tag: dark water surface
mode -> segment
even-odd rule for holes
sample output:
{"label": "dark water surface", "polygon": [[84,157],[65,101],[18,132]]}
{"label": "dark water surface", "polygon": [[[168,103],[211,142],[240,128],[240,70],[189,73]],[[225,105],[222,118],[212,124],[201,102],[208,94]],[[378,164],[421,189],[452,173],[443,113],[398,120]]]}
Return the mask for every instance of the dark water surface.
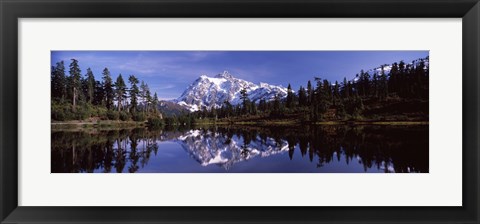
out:
{"label": "dark water surface", "polygon": [[428,125],[394,126],[376,126],[372,125],[358,126],[327,125],[321,126],[277,127],[234,126],[182,129],[164,129],[156,130],[142,129],[67,131],[52,131],[51,168],[52,173],[102,172],[110,173],[120,172],[167,173],[336,173],[393,172],[405,173],[410,172],[429,173],[429,163]]}

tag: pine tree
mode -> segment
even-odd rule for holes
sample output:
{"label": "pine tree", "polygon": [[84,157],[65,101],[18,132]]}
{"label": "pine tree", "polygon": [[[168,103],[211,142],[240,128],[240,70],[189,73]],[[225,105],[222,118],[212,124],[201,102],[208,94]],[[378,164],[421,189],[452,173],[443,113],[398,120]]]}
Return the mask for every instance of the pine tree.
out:
{"label": "pine tree", "polygon": [[96,105],[103,105],[104,101],[104,95],[105,97],[103,86],[101,82],[99,81],[95,81],[95,88],[93,104]]}
{"label": "pine tree", "polygon": [[73,111],[76,111],[77,100],[80,93],[81,87],[81,71],[79,67],[78,62],[76,59],[71,59],[72,61],[69,67],[70,67],[69,73],[70,73],[72,89],[73,93],[73,99],[72,103],[73,107]]}
{"label": "pine tree", "polygon": [[293,108],[294,104],[294,94],[291,88],[291,86],[292,85],[288,84],[287,90],[286,107],[290,109]]}
{"label": "pine tree", "polygon": [[64,61],[60,61],[55,64],[57,65],[52,67],[52,82],[51,84],[52,98],[63,103],[67,94],[67,89],[66,91],[67,83],[65,72]]}
{"label": "pine tree", "polygon": [[413,98],[415,97],[415,93],[414,90],[416,89],[415,76],[415,65],[413,61],[412,64],[408,64],[407,67],[407,71],[405,83],[406,82],[405,88],[406,86],[406,94],[405,98]]}
{"label": "pine tree", "polygon": [[342,89],[342,94],[344,98],[349,98],[350,96],[350,90],[349,81],[348,83],[346,77],[344,77],[344,80],[342,84],[343,84]]}
{"label": "pine tree", "polygon": [[323,79],[323,91],[325,95],[325,97],[324,95],[326,101],[329,101],[329,103],[333,102],[333,97],[331,85],[329,81],[325,79],[324,81]]}
{"label": "pine tree", "polygon": [[147,89],[146,92],[146,110],[148,114],[150,111],[150,105],[154,104],[153,103],[153,99],[151,95],[151,93],[149,89]]}
{"label": "pine tree", "polygon": [[368,72],[364,72],[364,70],[361,70],[359,80],[359,95],[364,97],[368,95],[369,93],[370,81],[370,76]]}
{"label": "pine tree", "polygon": [[104,100],[106,108],[109,110],[113,109],[114,94],[113,85],[113,79],[112,81],[111,75],[108,69],[109,68],[104,68],[102,75],[104,76],[102,76],[103,84],[102,82],[104,95]]}
{"label": "pine tree", "polygon": [[158,99],[157,92],[155,92],[152,100],[152,106],[154,109],[154,110],[155,115],[158,111],[158,105],[159,101]]}
{"label": "pine tree", "polygon": [[139,89],[137,85],[139,82],[139,81],[134,75],[130,75],[129,78],[129,82],[131,86],[130,89],[130,100],[131,108],[130,106],[131,111],[129,111],[133,114],[137,112],[138,100],[137,98],[139,93]]}
{"label": "pine tree", "polygon": [[120,112],[122,109],[122,103],[124,99],[125,101],[126,95],[126,85],[121,74],[119,74],[114,85],[115,87],[115,94],[117,102],[118,111]]}
{"label": "pine tree", "polygon": [[312,86],[310,80],[309,80],[307,84],[307,105],[310,105],[312,102],[313,95],[313,91]]}
{"label": "pine tree", "polygon": [[378,76],[376,71],[373,76],[372,85],[373,83],[372,95],[373,97],[378,98],[379,88],[379,81]]}
{"label": "pine tree", "polygon": [[381,72],[379,81],[379,85],[381,94],[381,99],[386,99],[386,98],[388,95],[388,82],[387,75],[385,73],[384,69],[384,65],[382,65],[381,68]]}
{"label": "pine tree", "polygon": [[405,97],[407,92],[406,89],[408,88],[406,78],[406,74],[407,74],[405,65],[404,61],[400,61],[399,66],[398,64],[399,70],[399,75],[398,73],[399,78],[398,83],[398,90],[399,94],[401,97]]}
{"label": "pine tree", "polygon": [[273,111],[275,115],[279,115],[281,112],[281,106],[280,97],[279,95],[275,95],[273,103]]}
{"label": "pine tree", "polygon": [[328,80],[323,80],[320,78],[315,77],[315,81],[317,82],[317,86],[315,90],[315,100],[313,109],[314,111],[314,119],[318,120],[322,119],[324,114],[326,113],[328,108],[329,108],[331,96],[331,93]]}
{"label": "pine tree", "polygon": [[87,91],[87,95],[88,101],[91,105],[92,103],[94,98],[95,88],[95,83],[96,83],[94,75],[91,69],[89,68],[88,67],[86,77]]}
{"label": "pine tree", "polygon": [[412,80],[415,85],[414,86],[414,95],[420,98],[423,98],[424,93],[423,91],[424,85],[425,79],[424,81],[425,73],[425,64],[422,58],[416,62],[415,72],[414,75],[413,80]]}
{"label": "pine tree", "polygon": [[397,92],[398,90],[398,80],[399,68],[397,63],[393,63],[392,66],[389,76],[388,82],[389,90],[393,92]]}
{"label": "pine tree", "polygon": [[242,100],[243,112],[246,113],[249,111],[249,104],[248,100],[249,102],[247,91],[245,88],[240,91],[241,96],[240,94],[240,99]]}
{"label": "pine tree", "polygon": [[335,81],[335,85],[333,91],[333,105],[336,105],[338,100],[339,98],[340,100],[340,94],[338,81]]}
{"label": "pine tree", "polygon": [[251,114],[256,115],[257,113],[257,107],[255,103],[255,102],[252,101],[250,107],[250,112]]}
{"label": "pine tree", "polygon": [[143,106],[143,110],[142,110],[144,114],[147,109],[148,104],[147,100],[147,96],[149,93],[149,88],[147,84],[143,81],[141,81],[140,88],[140,97],[142,101]]}
{"label": "pine tree", "polygon": [[298,92],[298,96],[299,106],[302,107],[307,105],[307,98],[306,91],[301,85],[300,88]]}

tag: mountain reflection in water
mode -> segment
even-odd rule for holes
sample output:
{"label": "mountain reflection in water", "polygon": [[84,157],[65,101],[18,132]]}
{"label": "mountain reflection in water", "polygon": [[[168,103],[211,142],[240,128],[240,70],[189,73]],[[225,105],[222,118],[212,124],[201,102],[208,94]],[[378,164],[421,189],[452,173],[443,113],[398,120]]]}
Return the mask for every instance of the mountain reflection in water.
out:
{"label": "mountain reflection in water", "polygon": [[101,172],[113,172],[182,173],[212,173],[223,172],[246,173],[332,173],[385,172],[414,172],[429,173],[429,163],[428,125],[396,126],[375,126],[371,125],[359,126],[326,125],[322,126],[274,127],[265,128],[245,126],[237,127],[213,127],[182,130],[166,129],[155,130],[143,129],[73,131],[52,131],[51,170],[54,173]]}

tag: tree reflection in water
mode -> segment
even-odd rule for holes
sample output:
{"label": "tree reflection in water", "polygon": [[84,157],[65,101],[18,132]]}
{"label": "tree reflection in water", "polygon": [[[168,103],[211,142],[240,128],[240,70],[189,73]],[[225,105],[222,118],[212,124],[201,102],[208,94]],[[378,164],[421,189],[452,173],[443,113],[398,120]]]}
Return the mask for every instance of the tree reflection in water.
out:
{"label": "tree reflection in water", "polygon": [[[363,173],[370,169],[376,169],[385,172],[429,172],[429,159],[428,126],[424,125],[414,126],[351,126],[328,125],[324,126],[266,127],[236,126],[225,126],[193,128],[182,130],[172,128],[156,130],[143,129],[72,131],[52,131],[51,169],[53,173],[102,172],[128,172],[133,173],[138,172],[149,165],[149,160],[160,158],[159,145],[163,142],[174,142],[178,144],[194,159],[199,163],[198,169],[208,166],[218,166],[225,171],[245,161],[269,162],[263,159],[272,155],[287,156],[288,160],[303,160],[316,168],[314,172],[321,172],[324,167],[331,163],[341,163],[346,168],[354,162],[361,165]],[[294,170],[291,172],[313,172],[310,170]],[[249,172],[256,172],[253,164]],[[268,172],[280,172],[275,169]]]}

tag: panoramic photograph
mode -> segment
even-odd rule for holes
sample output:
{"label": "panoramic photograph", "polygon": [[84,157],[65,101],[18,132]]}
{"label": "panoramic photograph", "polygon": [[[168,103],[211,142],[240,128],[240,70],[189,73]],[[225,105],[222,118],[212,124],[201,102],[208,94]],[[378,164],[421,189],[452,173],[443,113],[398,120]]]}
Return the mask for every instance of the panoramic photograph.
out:
{"label": "panoramic photograph", "polygon": [[51,173],[429,173],[429,51],[51,51]]}

